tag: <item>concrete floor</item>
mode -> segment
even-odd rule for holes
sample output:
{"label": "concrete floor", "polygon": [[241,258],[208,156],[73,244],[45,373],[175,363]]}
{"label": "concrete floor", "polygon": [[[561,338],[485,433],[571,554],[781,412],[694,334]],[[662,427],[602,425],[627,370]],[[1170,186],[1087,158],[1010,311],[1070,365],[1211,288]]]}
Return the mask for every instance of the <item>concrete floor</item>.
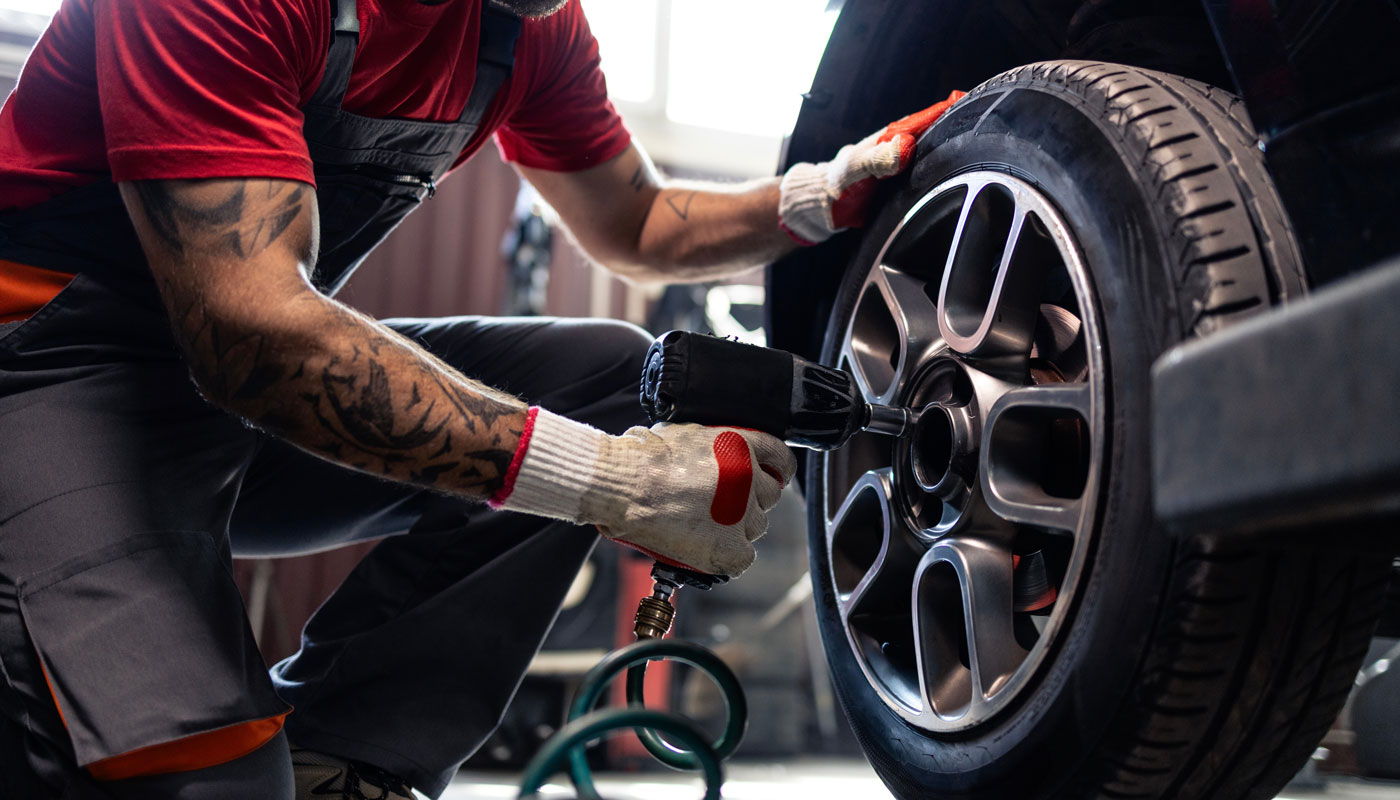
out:
{"label": "concrete floor", "polygon": [[[785,800],[790,797],[805,800],[885,800],[891,796],[863,760],[804,759],[791,762],[764,764],[737,764],[728,766],[723,793],[725,800]],[[597,777],[599,790],[609,800],[694,800],[701,795],[701,784],[694,776],[677,773],[656,772],[639,775],[604,774]],[[1324,791],[1284,792],[1278,800],[1400,800],[1400,783],[1381,783],[1335,778]],[[462,773],[441,800],[500,800],[517,797],[519,776],[503,773]],[[541,797],[562,800],[575,796],[561,781],[548,786]]]}

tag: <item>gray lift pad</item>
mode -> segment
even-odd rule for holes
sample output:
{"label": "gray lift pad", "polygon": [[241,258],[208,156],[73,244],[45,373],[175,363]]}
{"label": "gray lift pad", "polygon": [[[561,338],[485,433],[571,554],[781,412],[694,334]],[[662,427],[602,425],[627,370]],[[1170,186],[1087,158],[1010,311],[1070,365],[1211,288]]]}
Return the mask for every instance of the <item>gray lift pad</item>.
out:
{"label": "gray lift pad", "polygon": [[[1300,302],[1233,327],[1203,341],[1183,344],[1166,352],[1154,366],[1152,428],[1155,508],[1159,517],[1175,528],[1203,532],[1247,531],[1376,515],[1400,514],[1400,262],[1396,260],[1325,289]],[[1387,535],[1400,541],[1399,521]]]}

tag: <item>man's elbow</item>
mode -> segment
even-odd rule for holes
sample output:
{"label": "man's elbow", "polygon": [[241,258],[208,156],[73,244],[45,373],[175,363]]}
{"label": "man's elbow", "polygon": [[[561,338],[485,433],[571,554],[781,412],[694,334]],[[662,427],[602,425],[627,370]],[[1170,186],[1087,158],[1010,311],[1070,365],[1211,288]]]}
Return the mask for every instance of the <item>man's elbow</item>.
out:
{"label": "man's elbow", "polygon": [[664,269],[654,264],[647,264],[632,260],[619,259],[608,262],[598,262],[602,267],[618,277],[636,285],[658,285],[671,282],[675,279]]}
{"label": "man's elbow", "polygon": [[275,308],[224,307],[201,305],[197,311],[172,320],[176,339],[197,390],[212,405],[245,418],[256,419],[259,407],[289,379],[307,354],[316,350],[316,328],[294,314],[277,312]]}
{"label": "man's elbow", "polygon": [[615,241],[604,243],[600,242],[580,248],[591,262],[617,276],[636,284],[658,284],[667,282],[668,276],[666,266],[657,254],[646,252],[639,241]]}

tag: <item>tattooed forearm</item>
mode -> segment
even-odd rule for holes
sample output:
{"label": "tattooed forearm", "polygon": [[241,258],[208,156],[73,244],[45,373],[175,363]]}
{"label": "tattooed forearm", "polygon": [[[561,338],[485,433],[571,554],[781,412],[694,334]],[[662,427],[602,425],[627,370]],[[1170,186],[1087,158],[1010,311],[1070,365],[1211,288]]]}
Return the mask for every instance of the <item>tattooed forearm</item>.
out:
{"label": "tattooed forearm", "polygon": [[684,221],[688,220],[691,207],[698,192],[693,190],[683,192],[662,192],[667,204],[677,217]]}
{"label": "tattooed forearm", "polygon": [[524,426],[525,404],[463,377],[405,338],[313,290],[305,279],[314,237],[315,197],[302,185],[286,181],[124,183],[123,190],[193,378],[210,401],[241,416],[251,424],[322,457],[381,476],[470,496],[487,497],[501,487]]}
{"label": "tattooed forearm", "polygon": [[232,331],[229,324],[185,318],[181,338],[194,376],[210,400],[239,414],[256,426],[322,456],[379,475],[475,496],[488,496],[501,487],[523,428],[525,404],[473,385],[406,340],[334,302],[319,297],[304,304],[322,307],[323,314],[307,308],[300,313],[314,318],[317,335],[295,334],[272,345],[270,333]]}
{"label": "tattooed forearm", "polygon": [[774,259],[793,248],[793,242],[778,224],[777,210],[779,191],[776,180],[764,180],[734,186],[672,183],[659,192],[637,238],[635,264],[610,264],[617,271],[639,280],[663,279],[669,281],[710,280],[734,274]]}
{"label": "tattooed forearm", "polygon": [[780,180],[774,177],[739,184],[673,180],[664,178],[641,149],[633,145],[609,161],[583,170],[566,172],[517,167],[559,214],[574,239],[590,257],[609,270],[639,282],[709,281],[734,275],[775,260],[797,245],[781,227],[779,214]]}
{"label": "tattooed forearm", "polygon": [[352,345],[349,357],[331,356],[319,372],[320,390],[301,394],[316,422],[323,451],[348,452],[368,461],[372,470],[430,485],[454,488],[471,493],[490,494],[501,486],[523,426],[523,404],[512,399],[506,402],[488,399],[438,363],[411,361],[394,366],[404,355],[414,356],[416,348],[386,332],[373,331],[364,348]]}

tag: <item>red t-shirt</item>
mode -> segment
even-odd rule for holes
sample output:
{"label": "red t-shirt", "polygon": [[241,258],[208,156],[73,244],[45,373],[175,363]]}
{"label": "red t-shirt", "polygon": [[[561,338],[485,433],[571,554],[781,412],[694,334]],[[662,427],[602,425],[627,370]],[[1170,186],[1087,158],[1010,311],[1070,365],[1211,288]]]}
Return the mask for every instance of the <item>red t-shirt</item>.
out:
{"label": "red t-shirt", "polygon": [[[315,182],[303,135],[301,108],[320,82],[330,38],[330,0],[65,0],[25,65],[19,84],[0,112],[0,210],[28,207],[71,188],[111,175],[115,181],[167,178],[270,177]],[[607,161],[624,150],[631,139],[607,97],[596,44],[577,0],[550,17],[526,20],[517,46],[515,72],[486,113],[482,130],[457,162],[471,156],[494,131],[503,157],[529,167],[571,172]],[[366,116],[452,122],[461,114],[474,82],[482,0],[455,0],[427,6],[413,0],[359,0],[360,43],[344,105],[345,110]]]}
{"label": "red t-shirt", "polygon": [[[330,0],[65,0],[26,63],[18,85],[0,110],[0,211],[30,207],[65,191],[109,176],[114,180],[267,177],[316,182],[302,131],[302,110],[321,81],[330,38]],[[573,172],[605,162],[626,149],[631,138],[608,99],[597,45],[577,0],[545,19],[526,19],[517,45],[515,71],[486,112],[481,130],[455,163],[465,161],[494,132],[503,157],[527,167]],[[372,117],[454,122],[459,117],[474,84],[482,0],[452,0],[435,6],[411,0],[359,0],[360,42],[344,103],[346,111]],[[60,289],[68,276],[0,261],[0,323],[25,318]]]}

